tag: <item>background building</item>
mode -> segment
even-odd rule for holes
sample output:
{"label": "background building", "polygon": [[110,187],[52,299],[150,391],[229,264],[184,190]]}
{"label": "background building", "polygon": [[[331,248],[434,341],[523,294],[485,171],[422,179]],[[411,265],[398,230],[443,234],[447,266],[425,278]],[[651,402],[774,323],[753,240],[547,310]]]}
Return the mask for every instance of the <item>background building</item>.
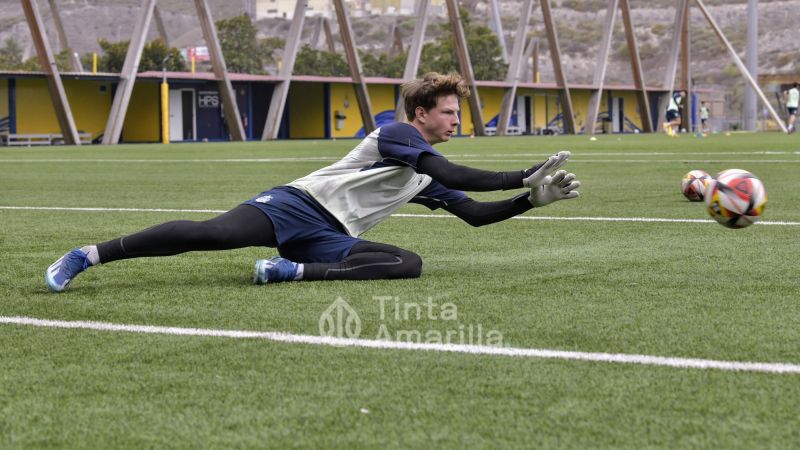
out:
{"label": "background building", "polygon": [[[415,14],[416,0],[345,0],[352,17],[367,17],[373,15],[411,15]],[[255,3],[254,12],[255,19],[274,18],[292,19],[296,0],[251,0]],[[331,0],[308,0],[308,16],[321,16],[333,18],[335,13]],[[430,13],[434,15],[443,15],[446,11],[444,0],[432,0],[430,6]]]}
{"label": "background building", "polygon": [[[256,19],[271,18],[276,18],[291,19],[295,10],[296,0],[255,0],[255,15]],[[330,18],[334,15],[333,6],[331,0],[308,0],[308,7],[307,16],[322,16]]]}

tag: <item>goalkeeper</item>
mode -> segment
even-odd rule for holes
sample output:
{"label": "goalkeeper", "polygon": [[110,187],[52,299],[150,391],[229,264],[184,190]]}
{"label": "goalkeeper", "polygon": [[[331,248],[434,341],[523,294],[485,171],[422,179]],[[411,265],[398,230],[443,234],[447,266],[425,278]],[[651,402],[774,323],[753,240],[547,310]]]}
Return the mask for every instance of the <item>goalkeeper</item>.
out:
{"label": "goalkeeper", "polygon": [[[357,280],[415,278],[421,275],[422,260],[416,253],[390,245],[364,240],[358,237],[410,201],[433,209],[441,208],[476,227],[501,221],[559,200],[578,197],[579,183],[573,174],[558,169],[569,159],[569,152],[562,152],[529,169],[504,172],[485,171],[451,163],[431,146],[449,140],[459,125],[459,102],[470,94],[459,75],[431,73],[402,85],[405,113],[410,123],[393,123],[375,130],[339,161],[292,182],[266,191],[223,214],[205,221],[172,221],[126,236],[72,250],[52,264],[46,271],[46,284],[53,291],[63,291],[78,274],[92,266],[130,258],[164,256],[191,251],[223,250],[254,246],[276,247],[281,256],[256,261],[254,279],[257,284],[303,280]],[[527,188],[525,192],[503,201],[477,202],[462,191],[493,191]]]}

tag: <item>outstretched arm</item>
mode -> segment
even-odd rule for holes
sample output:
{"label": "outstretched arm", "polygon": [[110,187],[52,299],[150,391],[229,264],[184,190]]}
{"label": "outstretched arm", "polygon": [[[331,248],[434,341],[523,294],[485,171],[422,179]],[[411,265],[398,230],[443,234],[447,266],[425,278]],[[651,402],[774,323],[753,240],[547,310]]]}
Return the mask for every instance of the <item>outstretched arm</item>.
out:
{"label": "outstretched arm", "polygon": [[521,194],[507,200],[491,202],[479,202],[469,198],[460,202],[444,206],[444,209],[473,226],[477,227],[505,220],[525,212],[535,207],[541,207],[559,200],[576,198],[580,195],[576,189],[580,186],[580,182],[575,179],[575,175],[562,170],[557,171],[551,177],[545,167],[549,163],[545,163],[542,168],[523,181],[526,185],[531,187],[531,192]]}
{"label": "outstretched arm", "polygon": [[555,159],[558,166],[564,163],[569,156],[569,152],[561,152],[542,164],[538,164],[528,169],[505,172],[486,171],[452,163],[436,151],[412,125],[400,123],[395,123],[380,128],[377,142],[382,164],[405,166],[413,168],[418,173],[428,175],[447,189],[462,191],[490,191],[516,189],[528,186],[522,181],[529,177],[543,165]]}
{"label": "outstretched arm", "polygon": [[529,201],[527,192],[506,200],[489,202],[479,202],[470,198],[456,204],[445,206],[443,209],[458,217],[472,226],[478,227],[502,221],[523,213],[534,207]]}
{"label": "outstretched arm", "polygon": [[424,152],[419,158],[417,164],[417,172],[428,175],[449,189],[465,191],[491,191],[523,188],[523,179],[531,175],[541,164],[536,165],[530,169],[504,172],[497,172],[478,169],[452,163],[443,157]]}

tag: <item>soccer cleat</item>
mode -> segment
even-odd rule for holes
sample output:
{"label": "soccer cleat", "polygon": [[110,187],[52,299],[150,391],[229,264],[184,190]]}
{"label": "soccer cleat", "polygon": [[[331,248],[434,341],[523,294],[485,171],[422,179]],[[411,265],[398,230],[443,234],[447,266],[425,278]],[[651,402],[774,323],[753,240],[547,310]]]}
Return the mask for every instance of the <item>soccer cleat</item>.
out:
{"label": "soccer cleat", "polygon": [[91,264],[86,254],[81,250],[76,248],[64,255],[48,267],[45,276],[46,285],[52,292],[60,292],[66,289],[72,280],[79,274],[91,266]]}
{"label": "soccer cleat", "polygon": [[298,264],[284,258],[278,257],[272,257],[274,258],[257,260],[255,264],[253,281],[257,284],[262,284],[289,281],[293,281],[297,274]]}

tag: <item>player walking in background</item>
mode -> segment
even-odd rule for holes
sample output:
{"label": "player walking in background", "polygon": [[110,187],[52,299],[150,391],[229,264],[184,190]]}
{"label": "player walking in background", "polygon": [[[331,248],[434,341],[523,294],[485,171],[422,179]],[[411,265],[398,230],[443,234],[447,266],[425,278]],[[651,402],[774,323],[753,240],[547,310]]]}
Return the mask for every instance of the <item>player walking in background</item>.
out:
{"label": "player walking in background", "polygon": [[793,133],[795,130],[795,124],[798,107],[800,104],[800,83],[795,82],[791,88],[783,93],[786,99],[787,111],[789,115],[788,120],[788,129],[789,133]]}
{"label": "player walking in background", "polygon": [[[577,198],[580,184],[571,173],[559,169],[569,159],[569,152],[562,152],[529,169],[504,172],[487,171],[454,164],[433,149],[433,145],[450,140],[459,123],[460,100],[470,93],[457,74],[442,75],[430,72],[424,78],[405,83],[402,88],[406,115],[410,123],[394,123],[375,130],[341,160],[288,184],[265,191],[222,215],[205,221],[176,221],[164,223],[131,235],[72,250],[52,264],[46,271],[46,284],[53,291],[62,292],[78,274],[94,265],[131,258],[173,255],[189,251],[234,249],[251,246],[276,247],[281,257],[256,261],[254,279],[258,283],[309,280],[417,278],[421,274],[422,260],[416,253],[390,245],[363,240],[358,237],[410,201],[433,209],[442,208],[474,226],[495,223],[559,200]],[[505,201],[477,202],[462,191],[495,191],[522,188],[528,190]]]}
{"label": "player walking in background", "polygon": [[684,95],[683,91],[677,91],[672,93],[666,114],[666,121],[663,125],[664,131],[671,136],[676,136],[677,133],[681,124],[680,106]]}
{"label": "player walking in background", "polygon": [[701,127],[701,132],[703,136],[707,136],[709,131],[708,124],[708,120],[710,116],[710,110],[706,104],[705,101],[701,101],[700,113]]}

